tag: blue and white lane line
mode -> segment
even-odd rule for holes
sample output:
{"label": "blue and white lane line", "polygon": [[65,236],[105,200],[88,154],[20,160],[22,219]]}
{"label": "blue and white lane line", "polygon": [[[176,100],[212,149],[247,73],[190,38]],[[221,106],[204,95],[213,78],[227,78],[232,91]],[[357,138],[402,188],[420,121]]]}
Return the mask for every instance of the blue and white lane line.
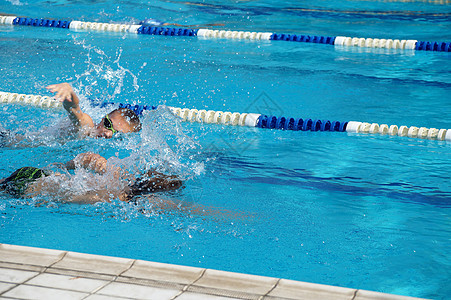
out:
{"label": "blue and white lane line", "polygon": [[[362,122],[352,121],[342,122],[316,119],[269,116],[252,113],[227,112],[210,110],[202,110],[172,107],[168,107],[169,110],[183,121],[211,124],[219,124],[235,126],[242,126],[275,129],[298,131],[322,131],[388,135],[415,138],[437,140],[443,141],[444,140],[451,142],[451,129],[441,129],[411,126],[402,126]],[[62,103],[49,96],[31,95],[4,92],[0,92],[0,103],[30,105],[45,108],[62,108]],[[131,109],[141,116],[144,110],[154,110],[159,106],[137,105],[110,103],[102,103],[100,107],[111,106]]]}
{"label": "blue and white lane line", "polygon": [[234,31],[222,30],[175,28],[152,26],[121,24],[76,21],[60,20],[39,19],[11,16],[0,16],[0,24],[46,27],[64,28],[79,31],[94,31],[132,33],[154,35],[177,36],[194,36],[206,38],[261,40],[277,40],[326,44],[337,46],[376,48],[395,49],[420,50],[428,51],[451,52],[451,42],[435,42],[412,40],[388,39],[371,38],[336,36],[337,37],[293,34],[283,34],[267,32]]}

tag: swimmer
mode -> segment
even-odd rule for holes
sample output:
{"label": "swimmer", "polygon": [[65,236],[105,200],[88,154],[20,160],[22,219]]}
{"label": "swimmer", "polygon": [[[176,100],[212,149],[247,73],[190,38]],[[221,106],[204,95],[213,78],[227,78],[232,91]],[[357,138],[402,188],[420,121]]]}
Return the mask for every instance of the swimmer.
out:
{"label": "swimmer", "polygon": [[[124,171],[119,167],[107,164],[107,160],[98,154],[87,152],[78,155],[72,160],[65,164],[66,170],[73,170],[77,168],[81,168],[92,171],[98,174],[108,174],[115,185],[120,186],[120,181],[125,180],[128,184],[124,188],[115,190],[113,189],[109,190],[101,187],[92,192],[82,195],[73,195],[67,202],[88,203],[93,203],[101,201],[108,202],[115,198],[124,201],[129,202],[136,196],[159,192],[175,190],[182,187],[183,182],[174,175],[166,175],[152,170],[142,174],[137,178],[130,174]],[[68,174],[63,174],[49,171],[33,167],[22,167],[14,172],[6,178],[0,180],[0,190],[16,197],[25,198],[41,195],[52,195],[57,198],[61,199],[67,196],[67,191],[62,193],[61,184],[69,179]]]}
{"label": "swimmer", "polygon": [[45,88],[56,94],[55,98],[63,103],[63,106],[66,110],[73,125],[82,135],[94,137],[108,138],[112,138],[115,133],[120,132],[124,133],[137,132],[141,130],[141,122],[135,112],[126,108],[120,108],[111,112],[104,117],[99,124],[95,124],[90,116],[82,111],[79,105],[79,99],[69,83],[62,83],[58,84],[50,85]]}
{"label": "swimmer", "polygon": [[[121,108],[114,110],[103,117],[99,124],[95,124],[90,116],[82,111],[79,105],[79,98],[68,83],[62,83],[47,86],[46,88],[52,92],[56,93],[55,98],[63,102],[63,106],[69,114],[69,118],[76,132],[84,136],[88,136],[98,138],[112,138],[117,132],[127,133],[140,131],[142,126],[139,118],[133,110],[125,108]],[[20,142],[27,140],[26,135],[19,134],[7,129],[0,127],[0,147],[18,146]],[[60,134],[67,136],[67,128],[61,128]]]}
{"label": "swimmer", "polygon": [[[98,189],[78,194],[65,191],[61,186],[70,182],[68,175],[31,167],[23,167],[15,171],[8,177],[0,180],[0,191],[16,197],[25,199],[40,196],[49,198],[55,201],[82,204],[92,204],[100,202],[110,202],[115,199],[137,205],[144,203],[151,204],[152,213],[179,212],[200,216],[213,216],[224,218],[243,219],[246,215],[224,209],[218,209],[195,204],[176,202],[155,193],[177,190],[183,187],[183,181],[174,175],[167,175],[153,170],[145,172],[138,177],[133,176],[117,166],[107,163],[106,159],[98,154],[87,152],[78,155],[72,160],[65,164],[65,168],[69,170],[80,168],[91,171],[97,174],[106,174],[111,179],[109,186],[121,186],[120,180],[125,180],[128,184],[124,187],[119,189],[99,187]],[[149,208],[140,208],[140,212],[144,212]],[[39,207],[46,201],[35,204]],[[93,184],[97,184],[93,176]]]}

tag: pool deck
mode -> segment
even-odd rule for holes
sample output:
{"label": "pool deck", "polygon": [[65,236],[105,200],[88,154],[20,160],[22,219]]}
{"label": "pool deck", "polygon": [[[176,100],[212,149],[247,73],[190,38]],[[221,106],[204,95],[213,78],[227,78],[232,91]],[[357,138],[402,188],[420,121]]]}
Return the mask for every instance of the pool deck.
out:
{"label": "pool deck", "polygon": [[325,299],[374,300],[393,299],[397,300],[418,299],[414,298],[381,293],[302,282],[290,280],[221,271],[138,260],[78,253],[73,252],[0,244],[0,299],[87,299],[92,300],[113,299],[153,299],[164,300],[175,299],[179,300],[200,299],[224,300],[237,299]]}

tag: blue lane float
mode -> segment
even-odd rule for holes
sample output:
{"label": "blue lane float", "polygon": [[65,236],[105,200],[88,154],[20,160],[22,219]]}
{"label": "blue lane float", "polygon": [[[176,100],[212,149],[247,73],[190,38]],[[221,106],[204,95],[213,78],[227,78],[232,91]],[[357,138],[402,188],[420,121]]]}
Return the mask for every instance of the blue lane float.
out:
{"label": "blue lane float", "polygon": [[63,28],[78,31],[124,32],[148,35],[181,36],[188,36],[205,38],[228,39],[264,40],[298,42],[325,44],[338,46],[395,49],[400,49],[424,51],[447,52],[451,52],[451,42],[422,41],[414,40],[386,39],[337,36],[333,37],[329,36],[323,36],[291,34],[263,32],[236,31],[201,29],[175,28],[156,26],[123,24],[90,22],[86,22],[71,20],[61,20],[41,19],[11,16],[0,16],[0,24],[29,26],[40,27],[48,27]]}
{"label": "blue lane float", "polygon": [[162,27],[150,26],[142,26],[138,28],[137,33],[140,34],[155,35],[176,36],[196,36],[197,34],[197,29],[175,28]]}
{"label": "blue lane float", "polygon": [[71,21],[55,20],[45,19],[41,19],[23,18],[15,17],[17,18],[13,19],[12,25],[35,26],[44,27],[69,28],[70,26]]}
{"label": "blue lane float", "polygon": [[348,122],[331,121],[327,120],[323,120],[315,119],[317,120],[299,118],[285,117],[281,116],[281,117],[272,116],[260,115],[255,126],[259,128],[278,129],[282,130],[305,131],[331,131],[342,132],[346,131],[346,127]]}
{"label": "blue lane float", "polygon": [[[305,118],[298,118],[250,113],[227,112],[210,110],[205,110],[171,107],[167,107],[172,113],[183,121],[188,122],[195,122],[209,124],[220,124],[229,126],[241,126],[296,131],[302,131],[341,132],[367,134],[377,134],[436,140],[445,140],[451,142],[451,129],[441,129],[410,126],[402,126],[372,123],[353,121],[346,121],[344,122]],[[15,104],[30,105],[45,108],[57,108],[62,109],[62,103],[49,96],[32,95],[4,92],[0,92],[0,104]],[[128,108],[134,111],[141,116],[145,110],[156,110],[160,106],[142,105],[133,105],[129,104],[104,102],[97,104],[93,100],[93,105],[97,105],[101,107],[111,107]]]}

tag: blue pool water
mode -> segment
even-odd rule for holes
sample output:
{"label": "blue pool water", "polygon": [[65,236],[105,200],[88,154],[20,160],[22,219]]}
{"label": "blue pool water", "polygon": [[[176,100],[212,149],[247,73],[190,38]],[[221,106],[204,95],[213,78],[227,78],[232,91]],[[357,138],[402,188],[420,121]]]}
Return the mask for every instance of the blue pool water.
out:
{"label": "blue pool water", "polygon": [[[161,167],[186,179],[185,188],[177,192],[159,196],[179,204],[181,208],[163,213],[144,203],[144,212],[133,205],[118,202],[89,205],[63,204],[51,197],[23,200],[0,194],[0,242],[141,259],[269,276],[427,298],[446,299],[451,293],[450,209],[451,205],[451,143],[388,136],[323,132],[295,132],[201,124],[181,123],[163,107],[145,114],[143,132],[107,140],[70,138],[60,132],[65,123],[65,112],[15,105],[0,105],[0,127],[26,136],[24,141],[1,148],[0,178],[25,165],[54,168],[53,162],[65,162],[81,152],[93,151],[120,161],[128,168]],[[223,40],[78,32],[58,29],[0,26],[0,91],[47,95],[45,85],[66,81],[71,82],[83,99],[83,107],[98,122],[108,110],[91,107],[91,100],[256,113],[346,121],[351,120],[412,126],[451,128],[449,53],[395,50],[338,48],[328,45],[301,43]],[[438,1],[398,2],[368,1],[152,1],[150,5],[143,1],[48,1],[0,0],[0,14],[106,22],[135,22],[148,17],[183,24],[224,23],[227,29],[307,34],[450,41],[451,7]],[[80,193],[90,187],[86,178],[77,174],[61,184],[62,191]],[[207,216],[197,214],[199,207],[209,212]]]}

